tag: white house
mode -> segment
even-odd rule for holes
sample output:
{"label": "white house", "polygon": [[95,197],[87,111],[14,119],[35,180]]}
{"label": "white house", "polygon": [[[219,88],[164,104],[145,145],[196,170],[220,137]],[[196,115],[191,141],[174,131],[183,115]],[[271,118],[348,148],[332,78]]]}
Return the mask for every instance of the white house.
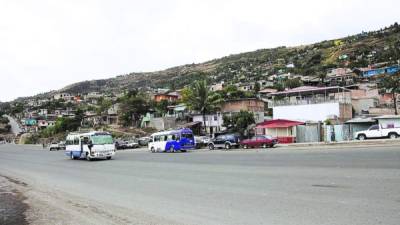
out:
{"label": "white house", "polygon": [[[213,134],[222,130],[224,130],[222,126],[223,122],[223,117],[221,113],[218,113],[214,114],[206,115],[205,126],[206,124],[207,129],[207,133],[212,134]],[[198,115],[193,115],[193,122],[201,122],[203,125],[204,127],[203,120],[203,115],[197,114]]]}
{"label": "white house", "polygon": [[352,118],[352,114],[351,95],[349,90],[341,87],[318,87],[305,86],[296,88],[285,91],[268,94],[273,99],[267,106],[273,110],[273,119],[284,119],[298,121],[323,121],[327,119],[336,119],[343,122]]}

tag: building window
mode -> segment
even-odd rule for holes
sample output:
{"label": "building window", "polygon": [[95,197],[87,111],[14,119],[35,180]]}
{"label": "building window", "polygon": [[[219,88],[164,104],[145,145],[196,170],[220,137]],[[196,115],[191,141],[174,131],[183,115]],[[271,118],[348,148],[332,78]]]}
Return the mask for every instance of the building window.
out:
{"label": "building window", "polygon": [[217,121],[218,119],[217,115],[212,116],[214,117],[214,121]]}

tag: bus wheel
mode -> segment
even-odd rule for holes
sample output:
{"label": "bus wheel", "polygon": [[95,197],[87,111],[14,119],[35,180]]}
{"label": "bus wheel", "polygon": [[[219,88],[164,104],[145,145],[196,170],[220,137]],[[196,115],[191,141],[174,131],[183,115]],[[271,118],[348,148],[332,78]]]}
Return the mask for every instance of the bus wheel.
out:
{"label": "bus wheel", "polygon": [[107,159],[108,160],[109,160],[113,157],[109,156],[105,158]]}
{"label": "bus wheel", "polygon": [[170,154],[171,153],[175,152],[175,150],[173,146],[171,146],[169,150]]}
{"label": "bus wheel", "polygon": [[155,151],[154,146],[153,148],[152,146],[150,151],[153,153],[155,153]]}
{"label": "bus wheel", "polygon": [[181,150],[181,152],[187,152],[187,150]]}
{"label": "bus wheel", "polygon": [[74,160],[76,159],[72,152],[71,153],[70,157],[73,161]]}

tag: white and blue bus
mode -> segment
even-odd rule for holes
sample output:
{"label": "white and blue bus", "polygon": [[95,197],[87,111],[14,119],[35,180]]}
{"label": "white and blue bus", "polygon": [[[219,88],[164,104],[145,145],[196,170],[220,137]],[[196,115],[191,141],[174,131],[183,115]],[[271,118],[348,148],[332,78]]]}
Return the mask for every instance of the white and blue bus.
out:
{"label": "white and blue bus", "polygon": [[191,149],[195,149],[195,141],[193,133],[191,129],[181,129],[177,130],[165,131],[152,134],[148,145],[148,149],[152,152],[174,152],[178,151],[185,152]]}
{"label": "white and blue bus", "polygon": [[111,159],[115,154],[115,146],[111,134],[107,132],[99,132],[93,131],[95,132],[81,133],[71,133],[67,135],[66,142],[66,147],[65,154],[72,159],[85,159],[89,160],[94,159]]}

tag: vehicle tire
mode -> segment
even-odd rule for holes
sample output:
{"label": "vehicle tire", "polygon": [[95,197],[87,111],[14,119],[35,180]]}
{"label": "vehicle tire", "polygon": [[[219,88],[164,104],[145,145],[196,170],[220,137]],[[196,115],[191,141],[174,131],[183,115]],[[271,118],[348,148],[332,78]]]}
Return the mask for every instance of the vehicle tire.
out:
{"label": "vehicle tire", "polygon": [[267,144],[264,143],[264,145],[263,143],[261,147],[263,148],[267,148],[268,147]]}
{"label": "vehicle tire", "polygon": [[231,144],[227,143],[225,145],[225,149],[229,150],[230,148],[231,150]]}
{"label": "vehicle tire", "polygon": [[366,139],[366,135],[364,134],[359,134],[358,136],[358,140],[365,140]]}
{"label": "vehicle tire", "polygon": [[174,146],[172,144],[169,149],[170,154],[171,153],[174,153],[175,151]]}
{"label": "vehicle tire", "polygon": [[395,133],[391,133],[388,135],[390,139],[395,139],[399,136]]}
{"label": "vehicle tire", "polygon": [[153,153],[155,153],[155,151],[154,146],[153,148],[152,146],[150,151]]}
{"label": "vehicle tire", "polygon": [[106,158],[107,160],[111,160],[112,157],[111,156],[107,156]]}
{"label": "vehicle tire", "polygon": [[187,152],[187,150],[181,150],[181,152]]}
{"label": "vehicle tire", "polygon": [[246,145],[243,145],[244,150],[245,149],[248,149],[248,145],[244,144]]}
{"label": "vehicle tire", "polygon": [[70,157],[73,161],[74,160],[76,159],[72,152],[71,153]]}
{"label": "vehicle tire", "polygon": [[274,144],[270,144],[269,146],[270,148],[274,148],[275,147]]}
{"label": "vehicle tire", "polygon": [[53,151],[53,148],[50,148],[49,151]]}
{"label": "vehicle tire", "polygon": [[87,161],[91,161],[93,159],[90,158],[88,152],[86,155],[86,159]]}
{"label": "vehicle tire", "polygon": [[215,148],[213,144],[209,144],[208,146],[209,150],[214,150],[214,148]]}

